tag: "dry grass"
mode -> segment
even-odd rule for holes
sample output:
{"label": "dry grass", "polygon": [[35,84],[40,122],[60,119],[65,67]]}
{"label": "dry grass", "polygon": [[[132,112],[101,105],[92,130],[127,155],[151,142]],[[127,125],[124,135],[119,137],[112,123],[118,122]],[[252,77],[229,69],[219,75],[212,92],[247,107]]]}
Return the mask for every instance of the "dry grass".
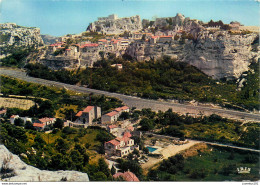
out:
{"label": "dry grass", "polygon": [[58,118],[64,119],[65,118],[65,114],[62,113],[67,109],[69,110],[70,109],[74,110],[74,112],[76,112],[78,107],[77,105],[62,105],[61,108],[59,108],[56,112],[56,113],[55,117]]}
{"label": "dry grass", "polygon": [[10,98],[6,98],[0,97],[0,107],[15,108],[24,109],[22,110],[27,110],[35,104],[32,100],[24,99]]}

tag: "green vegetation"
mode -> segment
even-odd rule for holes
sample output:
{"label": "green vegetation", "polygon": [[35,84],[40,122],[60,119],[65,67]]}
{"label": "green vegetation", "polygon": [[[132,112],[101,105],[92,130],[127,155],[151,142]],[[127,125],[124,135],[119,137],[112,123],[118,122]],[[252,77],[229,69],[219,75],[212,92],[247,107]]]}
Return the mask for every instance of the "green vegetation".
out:
{"label": "green vegetation", "polygon": [[[245,152],[241,150],[237,150],[235,151],[232,149],[212,146],[212,150],[201,152],[200,151],[198,155],[185,158],[180,154],[169,158],[161,163],[157,169],[153,169],[149,171],[148,176],[148,180],[159,181],[223,181],[227,180],[238,181],[249,180],[254,181],[259,180],[258,170],[259,164],[258,154],[249,152]],[[246,168],[251,168],[250,174],[238,174],[236,169],[241,167]]]}
{"label": "green vegetation", "polygon": [[[0,125],[1,135],[0,142],[6,146],[12,153],[19,155],[23,152],[26,156],[22,155],[21,159],[28,164],[41,169],[56,170],[76,170],[87,173],[91,181],[100,180],[104,181],[107,180],[112,180],[111,173],[103,158],[97,152],[103,143],[99,140],[97,136],[100,135],[106,136],[109,140],[114,137],[102,129],[77,129],[66,127],[61,130],[57,130],[49,134],[24,129],[20,127],[12,125],[3,121]],[[76,143],[75,138],[78,138]]]}
{"label": "green vegetation", "polygon": [[[35,101],[35,105],[28,110],[8,109],[7,116],[11,116],[13,114],[19,114],[20,116],[43,117],[50,117],[54,116],[57,111],[61,108],[66,107],[62,110],[66,114],[65,118],[70,119],[75,115],[77,111],[81,110],[89,105],[96,105],[101,107],[102,111],[107,111],[113,108],[121,106],[121,102],[114,98],[110,98],[103,96],[98,96],[92,95],[91,98],[86,94],[76,94],[72,92],[66,91],[65,89],[61,89],[52,87],[48,87],[25,82],[20,80],[9,78],[10,77],[1,76],[1,80],[2,84],[1,86],[1,90],[4,96],[13,95],[20,95],[27,96]],[[76,111],[70,108],[66,108],[68,104],[78,106]]]}
{"label": "green vegetation", "polygon": [[13,53],[12,54],[2,59],[1,60],[1,64],[2,66],[13,67],[20,67],[20,68],[24,66],[25,64],[25,60],[28,55],[33,52],[38,52],[32,47],[30,48],[23,49],[19,48],[18,49],[16,48],[12,49],[9,53]]}
{"label": "green vegetation", "polygon": [[[40,64],[29,64],[26,66],[28,70],[28,75],[73,84],[77,84],[86,85],[92,88],[97,89],[137,96],[145,98],[156,99],[160,98],[165,99],[170,99],[185,100],[189,101],[194,99],[200,102],[212,102],[228,108],[238,109],[240,110],[247,109],[251,110],[255,109],[259,110],[259,104],[258,99],[259,93],[256,85],[259,80],[258,62],[249,66],[256,72],[252,73],[248,72],[248,79],[247,84],[241,91],[237,91],[237,86],[235,81],[221,82],[220,83],[212,79],[194,67],[182,62],[177,62],[166,57],[157,61],[139,62],[127,62],[122,59],[111,57],[107,60],[101,60],[95,63],[96,68],[70,71],[63,70],[53,71]],[[119,71],[109,65],[114,64],[115,63],[123,63],[123,70]]]}
{"label": "green vegetation", "polygon": [[149,109],[143,109],[141,115],[142,119],[140,122],[141,130],[149,131],[153,130],[159,134],[172,136],[174,137],[178,137],[182,139],[187,138],[210,141],[214,141],[241,146],[259,149],[260,140],[259,139],[260,128],[258,123],[251,123],[253,122],[243,123],[227,119],[214,114],[210,116],[206,116],[202,117],[194,118],[190,116],[181,116],[177,113],[173,113],[171,109],[165,112],[160,111],[156,114]]}

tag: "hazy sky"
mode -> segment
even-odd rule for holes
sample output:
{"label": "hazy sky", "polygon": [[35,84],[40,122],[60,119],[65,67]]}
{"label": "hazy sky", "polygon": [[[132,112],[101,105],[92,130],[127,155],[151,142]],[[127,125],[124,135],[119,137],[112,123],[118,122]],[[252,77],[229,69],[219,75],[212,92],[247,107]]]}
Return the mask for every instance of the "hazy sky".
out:
{"label": "hazy sky", "polygon": [[89,23],[95,21],[99,17],[106,16],[114,13],[121,17],[140,15],[143,20],[143,18],[150,19],[157,17],[175,16],[177,13],[181,13],[187,17],[194,19],[199,19],[205,22],[212,20],[223,20],[224,23],[228,23],[231,21],[238,21],[245,25],[259,25],[259,3],[254,0],[0,0],[0,23],[11,22],[17,23],[18,25],[25,26],[39,27],[42,34],[48,34],[56,36],[61,36],[70,33],[79,33],[85,31]]}

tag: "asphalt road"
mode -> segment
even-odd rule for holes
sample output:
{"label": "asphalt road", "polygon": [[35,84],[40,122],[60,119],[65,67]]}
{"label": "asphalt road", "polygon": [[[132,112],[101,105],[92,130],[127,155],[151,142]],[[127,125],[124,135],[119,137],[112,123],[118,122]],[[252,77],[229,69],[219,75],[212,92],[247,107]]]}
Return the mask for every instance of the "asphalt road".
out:
{"label": "asphalt road", "polygon": [[190,114],[202,114],[206,115],[217,114],[227,118],[242,120],[251,121],[260,121],[260,114],[230,110],[226,109],[200,105],[195,105],[175,103],[166,101],[151,100],[147,99],[115,93],[87,88],[83,87],[80,87],[76,85],[71,85],[54,81],[31,77],[27,76],[26,73],[20,70],[15,70],[0,68],[0,74],[9,76],[24,80],[28,82],[37,83],[42,85],[62,87],[66,89],[72,90],[77,92],[86,93],[91,93],[113,97],[115,97],[123,101],[123,103],[131,107],[135,107],[138,109],[146,108],[150,108],[155,111],[161,110],[164,111],[168,110],[170,107],[175,112],[183,114],[189,113]]}

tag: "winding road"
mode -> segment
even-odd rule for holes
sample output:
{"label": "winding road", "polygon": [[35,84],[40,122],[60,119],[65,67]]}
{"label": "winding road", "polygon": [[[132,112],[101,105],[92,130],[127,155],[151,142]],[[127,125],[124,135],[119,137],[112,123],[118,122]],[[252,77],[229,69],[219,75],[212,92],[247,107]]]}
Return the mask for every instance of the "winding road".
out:
{"label": "winding road", "polygon": [[138,109],[146,108],[150,108],[155,111],[162,110],[160,111],[165,111],[170,108],[174,111],[182,114],[186,114],[188,113],[192,115],[197,115],[202,114],[206,115],[217,114],[223,117],[239,120],[250,121],[260,121],[260,114],[256,113],[243,112],[225,109],[223,108],[200,105],[183,104],[166,101],[144,99],[137,97],[115,93],[104,91],[93,89],[82,87],[76,85],[72,85],[59,82],[53,81],[27,76],[25,72],[21,70],[13,69],[0,68],[0,74],[20,79],[28,82],[35,83],[43,85],[60,87],[78,92],[85,93],[91,93],[108,96],[117,98],[121,100],[122,102],[130,107],[135,107]]}

